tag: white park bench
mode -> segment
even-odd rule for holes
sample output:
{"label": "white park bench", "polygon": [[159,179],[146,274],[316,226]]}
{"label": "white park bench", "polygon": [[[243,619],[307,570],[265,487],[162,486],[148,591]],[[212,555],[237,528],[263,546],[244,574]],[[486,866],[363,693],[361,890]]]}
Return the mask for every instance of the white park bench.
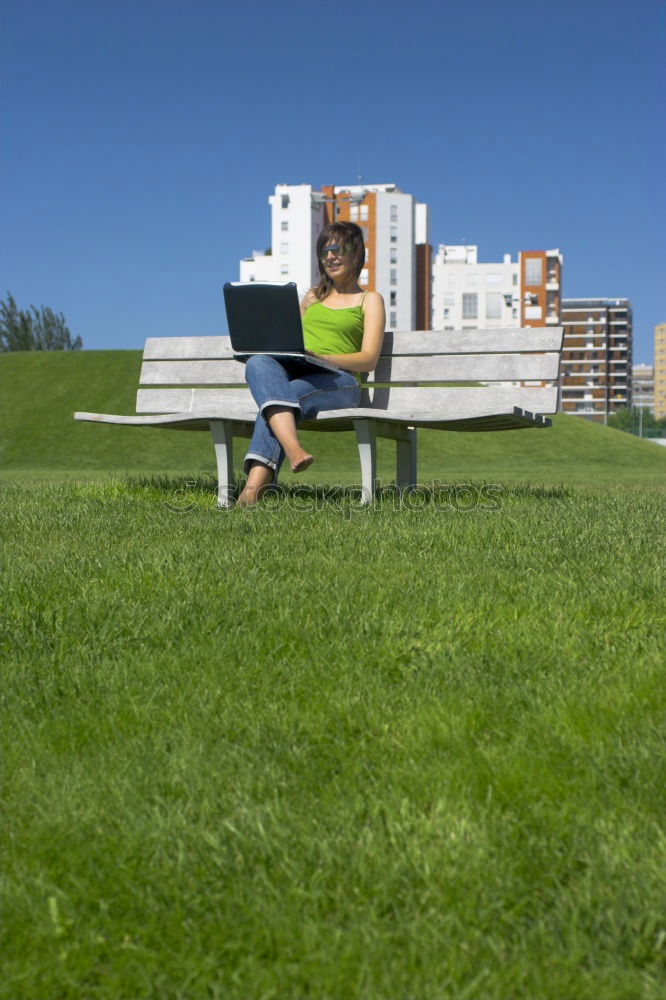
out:
{"label": "white park bench", "polygon": [[[359,408],[321,412],[315,419],[302,422],[301,429],[322,431],[355,430],[359,452],[363,496],[368,502],[375,496],[377,436],[396,441],[396,484],[401,490],[417,484],[416,427],[456,431],[488,431],[548,427],[552,422],[541,414],[555,412],[557,407],[559,367],[563,333],[561,326],[540,328],[386,333],[378,368],[368,376]],[[211,431],[217,460],[219,506],[233,503],[233,438],[251,436],[257,409],[244,380],[244,365],[234,359],[227,336],[158,338],[146,339],[134,416],[76,412],[75,420],[158,428]],[[469,382],[473,385],[440,385],[444,382]]]}

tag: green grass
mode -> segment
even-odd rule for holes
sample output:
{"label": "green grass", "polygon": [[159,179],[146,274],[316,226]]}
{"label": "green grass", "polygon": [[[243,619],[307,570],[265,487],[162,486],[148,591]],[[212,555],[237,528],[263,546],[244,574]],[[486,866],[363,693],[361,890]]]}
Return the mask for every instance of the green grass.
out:
{"label": "green grass", "polygon": [[[421,435],[423,478],[499,486],[492,510],[444,487],[429,487],[401,508],[388,493],[372,509],[359,509],[356,494],[329,486],[306,495],[290,489],[255,511],[217,511],[207,436],[152,433],[159,448],[180,447],[177,438],[202,440],[202,465],[168,456],[158,474],[127,475],[133,430],[109,438],[108,467],[81,437],[74,457],[56,441],[67,408],[133,410],[83,395],[96,364],[121,365],[110,355],[73,363],[91,366],[76,388],[60,355],[61,422],[38,432],[44,397],[55,394],[43,360],[43,386],[6,438],[8,463],[0,494],[0,656],[2,660],[2,867],[0,996],[9,1000],[319,999],[660,1000],[666,992],[665,862],[664,491],[657,478],[665,457],[657,446],[566,417],[550,431],[481,435]],[[350,483],[356,475],[353,439],[316,434],[320,483]]]}

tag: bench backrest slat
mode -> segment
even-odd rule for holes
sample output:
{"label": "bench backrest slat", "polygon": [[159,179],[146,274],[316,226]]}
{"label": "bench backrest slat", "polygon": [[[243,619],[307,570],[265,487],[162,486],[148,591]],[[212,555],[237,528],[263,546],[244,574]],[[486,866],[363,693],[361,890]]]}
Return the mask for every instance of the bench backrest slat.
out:
{"label": "bench backrest slat", "polygon": [[[423,382],[453,381],[550,380],[558,378],[559,353],[543,354],[456,355],[425,357],[397,357],[381,358],[375,371],[369,374],[368,381],[385,382],[416,381]],[[245,384],[244,364],[236,361],[200,360],[167,360],[163,361],[145,361],[141,367],[140,385],[222,385]]]}
{"label": "bench backrest slat", "polygon": [[[395,355],[478,354],[540,352],[561,351],[563,335],[563,327],[543,327],[494,330],[490,329],[480,330],[386,332],[382,352],[386,356]],[[233,357],[229,336],[208,336],[204,337],[156,337],[145,340],[144,360],[178,360],[229,359]]]}

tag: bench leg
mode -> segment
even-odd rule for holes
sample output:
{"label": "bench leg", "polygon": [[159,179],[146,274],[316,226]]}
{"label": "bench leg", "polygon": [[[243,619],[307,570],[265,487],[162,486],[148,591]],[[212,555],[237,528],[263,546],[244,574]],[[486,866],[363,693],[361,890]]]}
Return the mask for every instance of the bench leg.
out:
{"label": "bench leg", "polygon": [[353,421],[357,439],[361,467],[362,489],[363,503],[370,503],[374,499],[376,480],[376,428],[372,420],[357,419]]}
{"label": "bench leg", "polygon": [[400,491],[409,490],[416,486],[417,476],[417,445],[416,428],[405,428],[405,437],[396,441],[396,484]]}
{"label": "bench leg", "polygon": [[216,455],[218,483],[217,500],[218,506],[225,507],[230,506],[233,502],[233,431],[232,424],[228,421],[218,420],[220,421],[210,421],[210,427]]}

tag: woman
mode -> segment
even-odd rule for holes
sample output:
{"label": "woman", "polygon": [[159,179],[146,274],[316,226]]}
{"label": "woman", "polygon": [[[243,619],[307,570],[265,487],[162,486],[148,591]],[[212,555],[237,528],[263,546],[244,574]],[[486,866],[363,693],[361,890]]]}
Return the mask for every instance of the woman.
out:
{"label": "woman", "polygon": [[241,505],[252,505],[258,500],[286,456],[293,472],[301,472],[313,462],[313,456],[304,450],[298,438],[297,422],[314,417],[319,411],[357,406],[360,401],[360,373],[374,371],[379,357],[384,333],[385,313],[382,295],[373,291],[363,291],[357,282],[366,257],[363,236],[359,226],[348,221],[327,225],[320,233],[316,245],[320,282],[306,294],[301,304],[305,351],[339,365],[339,372],[313,370],[303,374],[288,363],[266,355],[252,356],[246,364],[246,379],[259,409],[253,436],[244,463],[247,482],[237,501]]}

